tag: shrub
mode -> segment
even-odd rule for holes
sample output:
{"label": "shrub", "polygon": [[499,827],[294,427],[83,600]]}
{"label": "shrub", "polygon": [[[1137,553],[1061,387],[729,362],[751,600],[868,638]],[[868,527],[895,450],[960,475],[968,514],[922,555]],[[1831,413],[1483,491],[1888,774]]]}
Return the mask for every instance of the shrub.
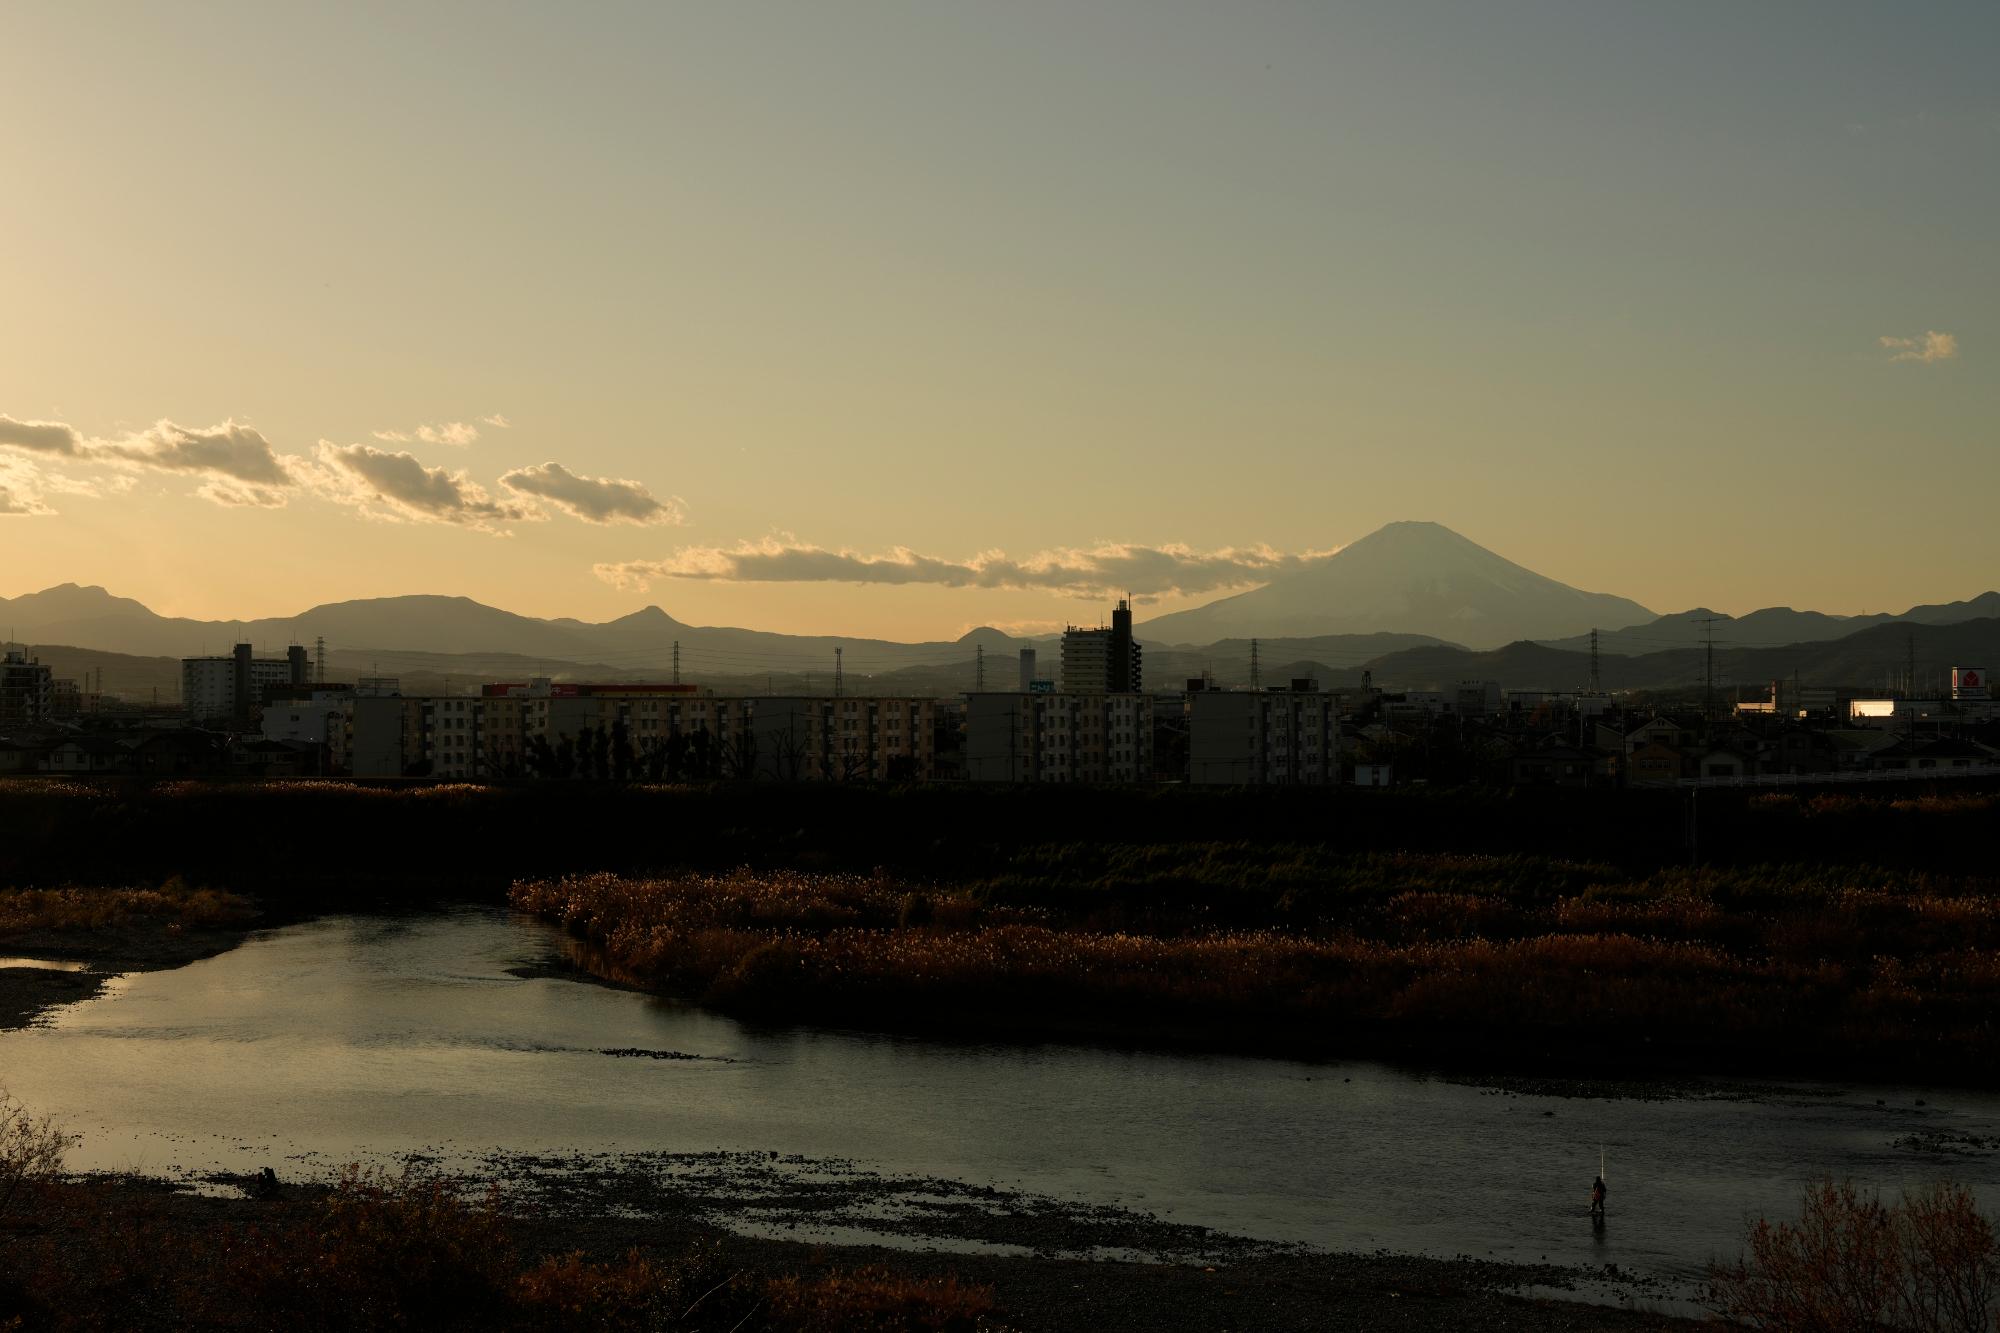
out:
{"label": "shrub", "polygon": [[2000,1251],[1991,1222],[1980,1214],[1969,1189],[1940,1182],[1891,1206],[1861,1193],[1850,1183],[1818,1182],[1806,1188],[1798,1223],[1759,1220],[1750,1231],[1747,1256],[1712,1272],[1711,1304],[1731,1320],[1777,1333],[1877,1333],[1882,1329],[1925,1333],[1992,1333],[2000,1310]]}
{"label": "shrub", "polygon": [[77,1142],[76,1136],[64,1133],[51,1117],[34,1115],[0,1088],[0,1217],[4,1217],[17,1200],[58,1178],[68,1149]]}

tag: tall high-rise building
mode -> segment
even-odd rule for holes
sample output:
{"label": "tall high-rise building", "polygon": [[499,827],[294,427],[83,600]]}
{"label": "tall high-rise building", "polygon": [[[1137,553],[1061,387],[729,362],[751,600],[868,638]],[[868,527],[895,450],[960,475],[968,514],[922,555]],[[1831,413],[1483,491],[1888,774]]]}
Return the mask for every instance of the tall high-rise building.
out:
{"label": "tall high-rise building", "polygon": [[1067,627],[1061,645],[1061,688],[1065,693],[1116,694],[1138,693],[1142,688],[1141,647],[1133,640],[1132,615],[1128,601],[1121,599],[1114,610],[1111,625],[1094,628]]}

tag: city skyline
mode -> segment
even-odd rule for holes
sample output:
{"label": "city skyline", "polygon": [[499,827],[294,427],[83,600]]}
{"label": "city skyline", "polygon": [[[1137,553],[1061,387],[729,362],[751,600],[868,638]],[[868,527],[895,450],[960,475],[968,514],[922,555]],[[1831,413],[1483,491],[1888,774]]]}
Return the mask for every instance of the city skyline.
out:
{"label": "city skyline", "polygon": [[[653,603],[685,622],[916,640],[1095,619],[1128,590],[1147,617],[1212,601],[1401,519],[1435,520],[1549,578],[1658,609],[1794,606],[1847,615],[1971,597],[1995,585],[1979,488],[1951,483],[1986,461],[2000,393],[1987,365],[2000,276],[1983,231],[2000,207],[2000,105],[1982,70],[2000,23],[1986,6],[1611,9],[1546,3],[1475,15],[1390,5],[1214,14],[1192,6],[976,9],[605,11],[589,24],[531,10],[333,15],[220,6],[185,15],[135,8],[114,24],[63,11],[11,11],[0,28],[27,61],[0,167],[45,201],[0,218],[12,319],[0,323],[0,596],[77,581],[195,618],[275,616],[342,598],[449,592],[529,614],[604,619]],[[150,93],[159,67],[180,70],[172,100]]]}

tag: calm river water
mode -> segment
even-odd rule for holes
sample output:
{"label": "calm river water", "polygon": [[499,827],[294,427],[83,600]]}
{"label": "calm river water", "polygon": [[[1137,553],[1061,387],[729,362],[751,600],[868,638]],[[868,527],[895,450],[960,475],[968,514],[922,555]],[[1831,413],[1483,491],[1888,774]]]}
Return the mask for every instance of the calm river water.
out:
{"label": "calm river water", "polygon": [[[542,925],[489,910],[415,916],[331,918],[257,935],[235,951],[176,970],[124,977],[103,997],[58,1011],[49,1026],[0,1034],[0,1087],[85,1134],[74,1163],[88,1169],[245,1170],[307,1152],[331,1162],[413,1151],[762,1151],[849,1159],[880,1172],[941,1177],[1159,1213],[1173,1221],[1326,1248],[1395,1250],[1602,1265],[1687,1281],[1717,1252],[1733,1253],[1747,1215],[1790,1211],[1807,1177],[1846,1175],[1889,1192],[1942,1173],[1975,1185],[1988,1207],[2000,1203],[2000,1156],[1988,1150],[1949,1155],[1898,1145],[1910,1135],[2000,1136],[2000,1097],[1927,1089],[1806,1085],[1735,1098],[1659,1101],[1512,1096],[1385,1066],[1123,1053],[1085,1048],[960,1046],[844,1032],[756,1029],[683,1005],[537,973],[560,955],[560,941]],[[1612,1221],[1595,1236],[1582,1216],[1601,1146],[1608,1155]],[[693,1061],[611,1058],[605,1048],[670,1050],[723,1059]]]}

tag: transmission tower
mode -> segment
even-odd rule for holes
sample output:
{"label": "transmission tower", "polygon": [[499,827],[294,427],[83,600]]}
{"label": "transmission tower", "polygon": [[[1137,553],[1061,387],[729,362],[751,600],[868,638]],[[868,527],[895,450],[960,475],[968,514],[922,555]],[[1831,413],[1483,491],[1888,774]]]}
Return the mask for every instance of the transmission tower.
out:
{"label": "transmission tower", "polygon": [[1714,714],[1714,646],[1713,625],[1721,621],[1721,617],[1710,616],[1702,618],[1696,618],[1694,623],[1700,624],[1703,628],[1705,641],[1705,717],[1712,719]]}
{"label": "transmission tower", "polygon": [[985,677],[983,645],[976,645],[975,668],[975,693],[984,693]]}
{"label": "transmission tower", "polygon": [[1595,627],[1590,631],[1589,642],[1589,691],[1594,695],[1600,691],[1600,684],[1599,631]]}
{"label": "transmission tower", "polygon": [[1250,642],[1250,688],[1254,691],[1261,688],[1261,677],[1260,648],[1258,640],[1253,637]]}
{"label": "transmission tower", "polygon": [[672,645],[672,684],[681,685],[680,641],[676,639]]}
{"label": "transmission tower", "polygon": [[324,636],[317,636],[315,643],[315,683],[324,684],[326,680],[326,649]]}
{"label": "transmission tower", "polygon": [[842,660],[844,648],[837,645],[834,651],[835,659],[835,665],[833,691],[834,697],[838,698],[842,696],[844,681]]}

